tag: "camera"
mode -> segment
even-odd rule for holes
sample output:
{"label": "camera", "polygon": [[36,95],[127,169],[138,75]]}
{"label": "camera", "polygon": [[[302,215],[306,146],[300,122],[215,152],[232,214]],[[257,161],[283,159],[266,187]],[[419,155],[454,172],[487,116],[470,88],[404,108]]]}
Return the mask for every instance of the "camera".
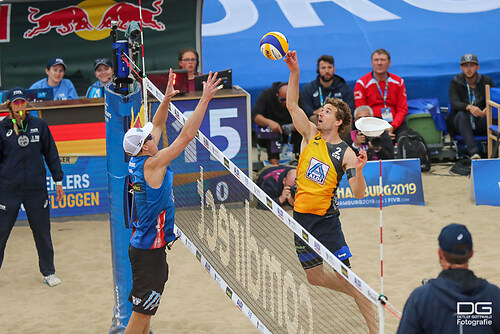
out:
{"label": "camera", "polygon": [[297,190],[297,183],[296,183],[291,187],[290,188],[290,192],[292,197],[294,198]]}
{"label": "camera", "polygon": [[367,135],[366,140],[371,143],[373,147],[381,147],[382,145],[382,141],[380,137],[368,137]]}

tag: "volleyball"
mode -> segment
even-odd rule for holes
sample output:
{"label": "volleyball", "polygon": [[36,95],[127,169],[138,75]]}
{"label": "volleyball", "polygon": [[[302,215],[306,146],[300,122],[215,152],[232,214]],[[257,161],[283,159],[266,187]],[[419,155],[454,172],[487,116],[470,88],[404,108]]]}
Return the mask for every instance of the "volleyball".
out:
{"label": "volleyball", "polygon": [[267,58],[272,60],[276,60],[280,59],[285,56],[286,52],[288,51],[289,45],[286,37],[282,33],[276,32],[269,32],[263,36],[260,42],[260,49],[262,54]]}

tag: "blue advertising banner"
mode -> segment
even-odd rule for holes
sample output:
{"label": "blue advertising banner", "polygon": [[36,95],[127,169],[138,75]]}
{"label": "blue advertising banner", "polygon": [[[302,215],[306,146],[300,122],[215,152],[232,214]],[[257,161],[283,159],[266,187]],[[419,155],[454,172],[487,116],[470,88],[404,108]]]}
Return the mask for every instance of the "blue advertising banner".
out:
{"label": "blue advertising banner", "polygon": [[[97,156],[71,157],[60,156],[64,174],[63,187],[66,195],[60,203],[56,201],[55,183],[47,166],[47,188],[49,196],[51,217],[75,216],[79,215],[98,214],[108,212],[108,191],[106,173],[106,158]],[[27,218],[26,213],[22,205],[17,219],[23,220]]]}
{"label": "blue advertising banner", "polygon": [[[221,150],[223,154],[235,164],[248,176],[249,161],[248,142],[247,104],[245,95],[236,97],[218,98],[211,100],[199,130],[213,143]],[[175,196],[182,196],[183,200],[176,203],[177,206],[194,206],[199,205],[199,197],[197,190],[196,178],[190,177],[184,179],[183,175],[200,174],[200,165],[197,161],[205,161],[214,160],[208,150],[198,140],[194,140],[180,156],[171,163],[176,179],[191,180],[192,182],[175,186]],[[232,177],[224,166],[215,161],[211,163],[203,163],[204,172],[211,175],[206,181],[205,187],[209,187],[216,196],[216,200],[222,202],[228,198],[228,178]],[[172,103],[188,117],[194,110],[199,100],[179,100]],[[167,126],[167,135],[169,144],[174,141],[182,127]],[[154,103],[152,109],[153,113],[157,108],[159,103]],[[242,199],[237,197],[232,197],[233,201]]]}
{"label": "blue advertising banner", "polygon": [[[382,182],[383,190],[382,194],[383,206],[400,205],[425,205],[422,183],[420,163],[419,159],[403,159],[399,160],[388,160],[382,161]],[[369,207],[380,207],[380,190],[379,181],[380,169],[378,161],[369,161],[366,165],[363,171],[367,186],[364,197],[361,199],[354,198],[345,174],[337,191],[340,208]]]}
{"label": "blue advertising banner", "polygon": [[335,62],[336,74],[342,77],[353,87],[353,83],[363,75],[371,71],[371,52],[383,47],[390,52],[392,63],[388,71],[402,77],[406,83],[408,99],[437,97],[443,106],[448,105],[448,87],[452,77],[461,71],[459,65],[461,54],[474,53],[479,57],[480,73],[492,76],[495,83],[500,85],[500,43],[496,43],[500,32],[498,21],[500,13],[500,2],[492,0],[321,0],[204,0],[203,5],[202,48],[203,71],[233,68],[233,82],[245,88],[255,98],[262,89],[270,87],[273,81],[287,81],[289,74],[287,67],[282,61],[269,60],[260,53],[259,43],[262,36],[271,31],[279,31],[286,36],[292,50],[297,50],[301,68],[300,84],[316,79],[316,60],[323,54],[333,55]]}
{"label": "blue advertising banner", "polygon": [[483,205],[500,206],[500,159],[484,159],[480,160],[472,160],[472,172],[476,205]]}

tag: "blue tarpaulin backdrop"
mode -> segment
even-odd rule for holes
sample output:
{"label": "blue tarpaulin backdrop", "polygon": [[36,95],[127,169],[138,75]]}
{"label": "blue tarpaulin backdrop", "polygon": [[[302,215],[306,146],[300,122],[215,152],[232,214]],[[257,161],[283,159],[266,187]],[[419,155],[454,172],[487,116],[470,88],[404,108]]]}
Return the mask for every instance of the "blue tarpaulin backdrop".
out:
{"label": "blue tarpaulin backdrop", "polygon": [[288,81],[288,69],[282,61],[267,60],[259,51],[259,39],[268,31],[280,31],[288,38],[291,49],[297,50],[301,68],[301,85],[316,78],[316,59],[323,54],[333,55],[335,59],[336,73],[353,85],[358,78],[371,71],[370,54],[378,48],[386,48],[391,54],[392,64],[389,70],[405,79],[409,98],[438,98],[442,106],[448,105],[448,89],[450,80],[460,71],[459,62],[462,54],[471,52],[477,54],[480,64],[480,72],[492,76],[495,83],[500,85],[500,44],[498,40],[500,29],[498,22],[500,15],[500,0],[349,0],[205,0],[203,4],[202,48],[203,71],[233,68],[233,83],[241,86],[250,92],[254,101],[261,90],[270,86],[273,81]]}

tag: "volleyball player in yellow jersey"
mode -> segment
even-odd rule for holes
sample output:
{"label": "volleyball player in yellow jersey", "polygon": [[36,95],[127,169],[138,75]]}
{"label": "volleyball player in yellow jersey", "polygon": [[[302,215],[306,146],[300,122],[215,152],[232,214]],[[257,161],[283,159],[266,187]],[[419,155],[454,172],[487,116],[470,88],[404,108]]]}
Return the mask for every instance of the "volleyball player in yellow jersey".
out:
{"label": "volleyball player in yellow jersey", "polygon": [[[290,71],[289,84],[287,94],[287,107],[291,115],[294,126],[303,137],[300,150],[300,154],[297,170],[297,191],[295,196],[294,217],[301,225],[348,267],[350,267],[349,258],[351,254],[344,238],[339,217],[340,215],[336,191],[344,173],[347,173],[348,181],[355,197],[361,199],[364,195],[366,185],[363,173],[363,169],[367,161],[366,151],[360,151],[359,156],[341,139],[340,135],[350,124],[352,119],[351,112],[347,104],[339,99],[327,98],[318,116],[318,122],[317,126],[310,122],[305,113],[298,105],[299,95],[299,77],[300,71],[296,51],[290,51],[286,54],[285,61]],[[371,333],[377,333],[377,326],[373,308],[367,299],[338,273],[325,272],[322,258],[311,248],[295,235],[295,243],[298,256],[310,284],[324,287],[348,294],[354,298],[369,327]]]}

